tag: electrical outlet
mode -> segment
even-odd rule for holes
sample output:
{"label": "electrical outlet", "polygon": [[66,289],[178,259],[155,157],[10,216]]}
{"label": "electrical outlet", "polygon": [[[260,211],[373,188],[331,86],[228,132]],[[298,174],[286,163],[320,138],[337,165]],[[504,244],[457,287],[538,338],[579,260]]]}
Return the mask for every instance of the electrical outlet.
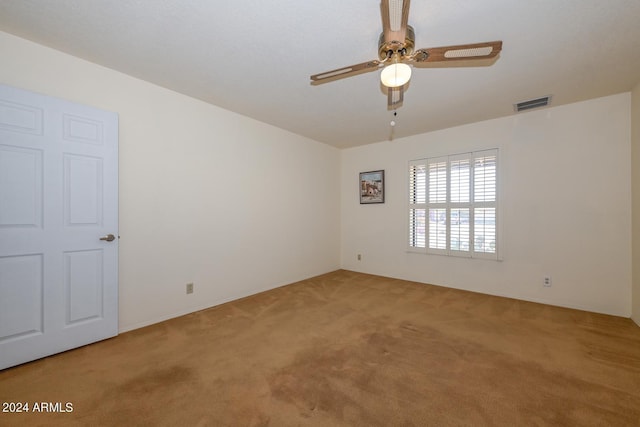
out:
{"label": "electrical outlet", "polygon": [[194,291],[194,284],[192,283],[187,283],[186,286],[186,294],[192,294]]}
{"label": "electrical outlet", "polygon": [[544,287],[551,287],[552,285],[551,276],[544,276],[543,283]]}
{"label": "electrical outlet", "polygon": [[361,261],[362,257],[361,254],[357,254],[357,260],[360,261]]}

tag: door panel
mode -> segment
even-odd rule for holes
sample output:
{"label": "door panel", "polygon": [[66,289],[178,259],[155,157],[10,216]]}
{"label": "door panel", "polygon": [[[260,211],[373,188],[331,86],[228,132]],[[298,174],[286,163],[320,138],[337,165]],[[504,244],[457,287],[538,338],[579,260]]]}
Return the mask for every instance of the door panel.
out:
{"label": "door panel", "polygon": [[43,110],[38,107],[21,103],[13,102],[6,99],[0,99],[0,128],[5,130],[30,134],[39,135],[43,135]]}
{"label": "door panel", "polygon": [[103,295],[103,250],[88,250],[88,251],[65,252],[65,283],[67,315],[66,326],[79,322],[97,320],[103,318],[103,306],[104,302]]}
{"label": "door panel", "polygon": [[101,159],[84,156],[70,155],[65,155],[64,162],[64,176],[65,186],[64,190],[65,206],[65,226],[70,227],[88,225],[100,226],[102,222],[102,204],[103,196],[102,181],[103,171]]}
{"label": "door panel", "polygon": [[117,114],[6,86],[0,84],[0,369],[15,365],[117,335],[117,268],[118,239],[110,242],[99,239],[108,234],[118,235],[117,165],[118,119]]}
{"label": "door panel", "polygon": [[41,150],[25,149],[0,145],[0,227],[29,227],[40,228],[42,224],[42,154]]}
{"label": "door panel", "polygon": [[[0,257],[0,343],[42,334],[44,317],[43,312],[43,261],[41,255],[23,255],[19,256]],[[11,288],[19,288],[20,292],[13,292]]]}

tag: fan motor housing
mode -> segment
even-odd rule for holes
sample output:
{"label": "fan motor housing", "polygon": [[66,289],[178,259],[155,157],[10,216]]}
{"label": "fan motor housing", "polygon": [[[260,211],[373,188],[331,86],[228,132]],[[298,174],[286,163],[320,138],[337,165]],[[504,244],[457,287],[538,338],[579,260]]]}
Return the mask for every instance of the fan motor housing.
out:
{"label": "fan motor housing", "polygon": [[413,27],[407,25],[404,43],[397,41],[384,42],[384,33],[381,34],[379,38],[379,58],[382,60],[387,59],[389,50],[393,54],[401,52],[401,56],[412,55],[415,45],[415,33]]}

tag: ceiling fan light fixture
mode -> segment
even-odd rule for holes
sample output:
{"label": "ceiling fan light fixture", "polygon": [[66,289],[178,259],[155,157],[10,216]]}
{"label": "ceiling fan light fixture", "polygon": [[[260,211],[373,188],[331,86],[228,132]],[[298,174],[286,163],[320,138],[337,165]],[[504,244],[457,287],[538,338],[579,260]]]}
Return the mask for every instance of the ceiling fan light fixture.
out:
{"label": "ceiling fan light fixture", "polygon": [[393,88],[402,86],[406,84],[410,79],[411,75],[411,68],[409,65],[402,63],[393,63],[393,64],[386,66],[382,71],[380,76],[382,84],[387,87]]}

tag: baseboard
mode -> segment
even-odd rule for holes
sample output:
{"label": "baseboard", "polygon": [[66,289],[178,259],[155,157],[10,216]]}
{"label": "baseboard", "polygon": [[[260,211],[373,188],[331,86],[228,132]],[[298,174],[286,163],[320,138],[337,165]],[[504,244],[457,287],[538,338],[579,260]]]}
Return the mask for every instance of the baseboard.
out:
{"label": "baseboard", "polygon": [[227,303],[285,286],[302,281],[325,275],[337,270],[338,269],[312,275],[308,277],[295,280],[289,280],[285,283],[267,287],[265,288],[256,288],[243,293],[236,294],[211,303],[206,303],[199,306],[192,307],[155,318],[149,320],[128,325],[119,328],[117,333],[123,333],[138,329],[179,317],[215,307]]}

